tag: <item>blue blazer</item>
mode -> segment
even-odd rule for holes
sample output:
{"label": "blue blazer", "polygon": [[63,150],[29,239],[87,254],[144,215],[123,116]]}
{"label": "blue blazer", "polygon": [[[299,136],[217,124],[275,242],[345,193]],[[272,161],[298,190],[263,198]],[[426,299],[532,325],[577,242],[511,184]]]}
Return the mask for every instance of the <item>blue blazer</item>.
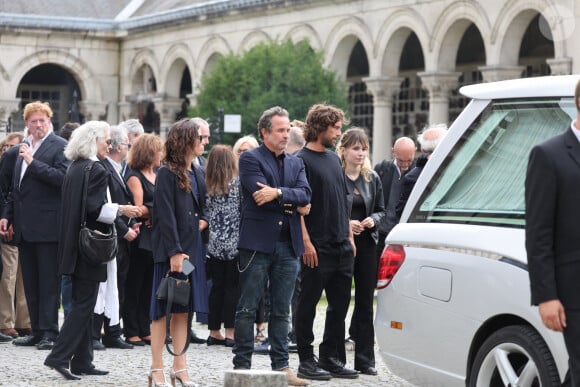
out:
{"label": "blue blazer", "polygon": [[178,187],[177,176],[165,166],[159,169],[156,179],[154,198],[154,206],[152,210],[152,239],[153,257],[155,263],[169,262],[170,257],[178,253],[184,253],[190,256],[191,262],[195,262],[194,257],[197,251],[198,244],[202,242],[199,237],[199,223],[201,219],[207,220],[205,213],[205,201],[206,191],[202,173],[199,167],[195,167],[195,175],[200,194],[199,201],[192,192],[186,192]]}
{"label": "blue blazer", "polygon": [[[290,154],[285,154],[284,161],[284,186],[280,181],[277,163],[269,150],[263,144],[259,147],[245,152],[240,156],[239,165],[239,172],[243,195],[242,212],[238,248],[265,253],[272,253],[279,238],[285,212],[290,212],[289,219],[289,225],[294,252],[296,256],[302,255],[304,251],[300,216],[296,211],[296,207],[308,204],[311,198],[311,190],[306,177],[305,168],[302,160]],[[257,182],[281,189],[282,193],[282,200],[274,200],[261,206],[257,205],[252,196],[254,192],[260,189]]]}

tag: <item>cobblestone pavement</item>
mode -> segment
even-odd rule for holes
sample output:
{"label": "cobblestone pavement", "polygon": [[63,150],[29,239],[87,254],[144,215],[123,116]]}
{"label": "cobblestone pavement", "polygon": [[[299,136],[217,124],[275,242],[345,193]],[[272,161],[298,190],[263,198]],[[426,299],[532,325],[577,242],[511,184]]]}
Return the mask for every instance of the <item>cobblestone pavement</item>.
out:
{"label": "cobblestone pavement", "polygon": [[[109,370],[110,374],[106,376],[83,376],[82,381],[65,381],[59,374],[42,365],[49,351],[39,351],[34,347],[17,347],[9,343],[0,345],[0,386],[77,386],[90,387],[113,386],[146,386],[148,369],[150,365],[150,347],[136,347],[130,350],[110,349],[95,352],[94,364],[100,369]],[[232,354],[230,348],[223,347],[191,344],[187,354],[187,361],[190,374],[199,385],[206,387],[216,387],[223,386],[224,372],[232,369]],[[334,378],[329,381],[311,381],[311,386],[369,386],[412,387],[414,386],[391,374],[375,348],[378,376],[361,375],[358,379],[352,380]],[[315,323],[315,353],[322,334],[324,319],[324,306],[320,304]],[[270,370],[269,356],[261,355],[254,355],[252,369]],[[199,337],[207,337],[207,325],[195,325],[194,330]],[[297,354],[290,354],[290,366],[296,373],[299,363]],[[348,365],[353,366],[353,351],[347,351]],[[164,349],[166,366],[171,365],[171,357]],[[349,315],[347,322],[351,320]]]}

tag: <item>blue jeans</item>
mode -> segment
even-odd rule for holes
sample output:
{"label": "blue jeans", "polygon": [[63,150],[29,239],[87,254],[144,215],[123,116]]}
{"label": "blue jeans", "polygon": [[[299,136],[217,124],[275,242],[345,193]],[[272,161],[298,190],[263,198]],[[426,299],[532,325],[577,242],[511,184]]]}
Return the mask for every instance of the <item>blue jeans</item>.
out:
{"label": "blue jeans", "polygon": [[251,358],[254,347],[254,336],[253,331],[256,312],[265,285],[269,278],[270,294],[270,313],[268,323],[268,334],[270,345],[271,366],[273,370],[279,370],[289,366],[288,346],[289,316],[290,304],[299,267],[299,259],[294,254],[291,242],[277,242],[275,250],[272,254],[268,254],[245,250],[240,250],[239,266],[242,271],[240,275],[240,298],[236,309],[235,326],[235,344],[233,349],[234,357],[233,362],[235,369],[251,369]]}

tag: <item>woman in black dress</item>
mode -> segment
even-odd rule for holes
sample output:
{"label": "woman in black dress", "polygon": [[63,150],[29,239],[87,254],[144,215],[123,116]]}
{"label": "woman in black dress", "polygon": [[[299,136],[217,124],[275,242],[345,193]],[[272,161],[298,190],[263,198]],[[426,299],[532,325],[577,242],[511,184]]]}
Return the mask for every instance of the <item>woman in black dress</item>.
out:
{"label": "woman in black dress", "polygon": [[[192,303],[187,307],[172,305],[171,333],[175,353],[180,353],[185,346],[188,330],[188,316],[189,308],[195,308],[198,301],[194,296],[197,279],[195,273],[204,270],[203,265],[195,265],[196,262],[201,262],[202,242],[200,232],[208,227],[205,212],[205,186],[203,173],[198,167],[193,165],[193,159],[196,155],[195,149],[201,141],[197,124],[189,119],[183,119],[172,125],[168,132],[165,144],[165,165],[158,170],[152,215],[152,242],[154,265],[153,287],[151,301],[151,318],[152,322],[151,339],[152,362],[149,376],[150,386],[166,386],[163,365],[163,351],[166,334],[166,303],[156,299],[155,294],[161,280],[167,273],[179,279],[189,278],[192,283]],[[173,384],[178,380],[182,386],[195,386],[190,380],[186,365],[186,355],[173,357],[173,366],[169,371]],[[188,276],[182,274],[182,264],[185,259],[189,259],[197,268]]]}
{"label": "woman in black dress", "polygon": [[163,153],[163,142],[158,136],[151,134],[143,134],[136,139],[132,146],[128,156],[128,164],[130,171],[127,177],[127,185],[133,196],[134,204],[143,212],[139,219],[141,223],[139,236],[131,244],[130,262],[125,285],[125,301],[123,307],[123,320],[124,334],[127,342],[134,345],[142,346],[150,342],[150,321],[149,316],[150,298],[153,274],[153,256],[151,244],[151,232],[152,228],[151,217],[157,170],[160,166]]}

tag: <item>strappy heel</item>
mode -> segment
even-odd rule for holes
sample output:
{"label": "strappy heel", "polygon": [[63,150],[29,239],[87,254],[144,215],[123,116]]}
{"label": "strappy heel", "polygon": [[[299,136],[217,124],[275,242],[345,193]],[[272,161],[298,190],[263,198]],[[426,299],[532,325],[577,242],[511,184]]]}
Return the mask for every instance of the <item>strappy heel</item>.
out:
{"label": "strappy heel", "polygon": [[[148,387],[168,387],[171,385],[166,382],[165,377],[164,371],[161,367],[161,369],[150,369],[148,376]],[[153,373],[155,372],[160,372],[162,373],[164,377],[163,382],[158,382],[153,380]]]}
{"label": "strappy heel", "polygon": [[189,380],[187,381],[183,381],[178,375],[178,374],[183,373],[187,373],[187,369],[183,369],[175,371],[171,367],[170,371],[170,375],[171,385],[174,387],[176,386],[176,381],[180,381],[179,382],[182,387],[199,387],[199,385]]}

